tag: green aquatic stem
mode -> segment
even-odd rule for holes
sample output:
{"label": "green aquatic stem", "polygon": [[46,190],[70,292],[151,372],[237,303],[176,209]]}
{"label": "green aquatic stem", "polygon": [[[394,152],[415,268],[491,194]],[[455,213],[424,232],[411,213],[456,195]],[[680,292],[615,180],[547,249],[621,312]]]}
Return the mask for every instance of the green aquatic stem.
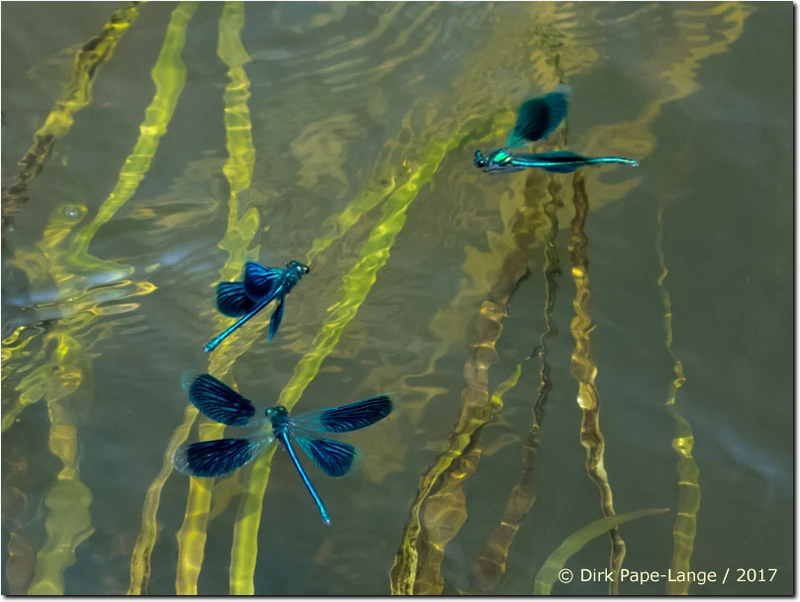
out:
{"label": "green aquatic stem", "polygon": [[28,595],[62,595],[64,591],[64,571],[76,562],[76,548],[94,532],[89,511],[93,494],[81,480],[78,459],[77,422],[71,410],[66,403],[66,399],[74,394],[91,372],[90,362],[81,343],[65,331],[53,335],[57,342],[57,347],[52,359],[59,366],[51,373],[46,399],[50,424],[49,449],[63,463],[57,479],[45,497],[45,505],[48,510],[45,526],[48,539],[38,553],[34,578],[28,590]]}
{"label": "green aquatic stem", "polygon": [[[249,258],[257,258],[259,247],[249,248],[259,229],[260,217],[257,207],[251,207],[240,217],[240,196],[251,187],[256,152],[252,136],[252,124],[248,104],[250,84],[244,66],[252,60],[242,44],[241,33],[245,19],[244,2],[225,2],[219,24],[217,54],[228,67],[228,83],[224,91],[226,143],[228,158],[222,170],[231,188],[228,206],[228,226],[219,247],[228,252],[228,257],[220,273],[220,280],[231,280],[241,273],[244,263]],[[214,484],[214,480],[191,477],[183,523],[178,533],[178,559],[176,577],[176,594],[181,595],[196,595],[204,557]],[[226,376],[236,358],[245,352],[254,340],[251,330],[249,344],[227,345],[210,358],[210,370],[218,379]],[[204,421],[199,428],[201,442],[223,437],[224,425]],[[216,322],[220,328],[224,318],[217,316]]]}
{"label": "green aquatic stem", "polygon": [[[51,595],[64,594],[64,571],[75,563],[75,549],[93,533],[89,510],[92,498],[91,492],[80,479],[77,452],[77,421],[66,404],[86,379],[91,367],[81,342],[72,335],[75,330],[75,321],[67,319],[42,336],[41,349],[30,363],[39,365],[28,373],[15,389],[16,396],[3,414],[3,432],[11,427],[24,408],[44,398],[47,405],[49,424],[48,447],[51,453],[61,461],[62,467],[55,482],[45,496],[44,504],[47,509],[45,528],[47,537],[43,546],[37,551],[33,574],[27,581],[28,593]],[[32,283],[38,284],[59,274],[58,247],[78,221],[79,217],[73,218],[56,209],[51,215],[42,237],[37,246],[41,253],[35,266],[26,260],[34,258],[32,254],[23,259],[18,251],[14,256],[18,266],[25,271]],[[22,346],[12,347],[10,355],[3,360],[12,365],[25,360]],[[9,555],[12,554],[13,541],[9,541]],[[70,289],[60,290],[60,294],[68,294]]]}
{"label": "green aquatic stem", "polygon": [[[581,410],[580,441],[586,452],[585,466],[588,476],[597,486],[602,512],[608,517],[615,515],[612,490],[605,465],[605,439],[600,428],[600,397],[595,381],[598,369],[592,352],[591,339],[594,324],[589,312],[589,305],[592,293],[589,280],[588,238],[586,234],[586,223],[589,212],[589,201],[583,176],[579,171],[573,178],[575,216],[571,224],[571,238],[569,249],[572,265],[571,271],[576,289],[573,301],[574,316],[569,327],[576,343],[571,357],[570,373],[578,384],[577,403]],[[609,566],[615,577],[609,584],[609,593],[618,594],[618,575],[626,553],[625,543],[616,527],[612,527],[609,532],[612,544]]]}
{"label": "green aquatic stem", "polygon": [[641,517],[662,514],[669,512],[668,508],[662,509],[647,509],[625,513],[613,516],[606,516],[591,523],[570,536],[548,557],[536,575],[534,586],[533,595],[550,595],[554,584],[559,579],[559,573],[565,566],[570,559],[592,540],[617,528],[622,524]]}
{"label": "green aquatic stem", "polygon": [[[64,258],[68,269],[77,271],[86,270],[99,270],[112,266],[124,273],[132,273],[132,267],[120,267],[115,263],[97,259],[88,254],[88,248],[95,233],[113,217],[120,208],[132,198],[147,173],[185,85],[186,69],[181,57],[185,42],[187,26],[197,7],[197,2],[182,2],[173,11],[158,59],[151,73],[157,90],[145,114],[145,119],[140,128],[140,135],[120,172],[119,179],[111,194],[101,205],[95,218],[75,235],[71,249]],[[145,579],[149,577],[149,558],[157,533],[154,517],[152,526],[145,526],[151,515],[145,514],[143,520],[145,527],[134,547],[132,558],[130,592],[142,591],[146,586]]]}
{"label": "green aquatic stem", "polygon": [[[354,265],[343,278],[338,301],[328,310],[328,314],[312,344],[312,348],[298,363],[289,382],[281,392],[278,403],[291,410],[299,400],[306,387],[316,376],[324,359],[333,351],[346,327],[355,317],[375,282],[379,271],[389,259],[394,242],[405,224],[408,210],[423,186],[430,181],[444,158],[455,142],[455,138],[431,142],[420,158],[419,167],[410,174],[406,182],[395,189],[383,204],[380,217],[362,248]],[[230,594],[254,594],[253,580],[258,549],[257,536],[263,510],[263,495],[266,490],[273,453],[263,455],[255,461],[240,506],[234,529],[234,544],[231,555]]]}
{"label": "green aquatic stem", "polygon": [[[539,451],[540,439],[539,433],[544,420],[546,403],[552,386],[548,361],[548,341],[558,333],[552,317],[558,285],[557,279],[561,274],[558,254],[555,243],[559,228],[557,213],[562,206],[560,178],[551,176],[547,189],[550,197],[543,209],[549,229],[544,236],[543,273],[545,284],[545,300],[543,312],[544,328],[537,347],[516,366],[520,371],[524,364],[536,356],[541,360],[539,390],[533,405],[533,423],[523,444],[521,473],[511,491],[503,514],[496,528],[487,539],[483,550],[473,562],[470,573],[471,593],[485,594],[495,588],[506,571],[509,551],[522,523],[533,508],[537,495],[534,479],[534,463]],[[535,175],[531,173],[527,182],[528,186],[535,181]],[[567,141],[562,129],[562,146]]]}
{"label": "green aquatic stem", "polygon": [[35,132],[33,144],[19,163],[22,169],[10,187],[2,192],[2,224],[4,228],[9,223],[11,216],[23,199],[19,196],[24,194],[28,185],[41,171],[45,163],[50,157],[57,142],[67,135],[74,123],[76,114],[91,103],[93,84],[100,66],[111,58],[121,38],[134,23],[138,17],[137,5],[141,2],[131,2],[129,8],[120,8],[114,12],[100,33],[87,41],[75,55],[71,74],[53,108],[45,120],[44,124]]}
{"label": "green aquatic stem", "polygon": [[109,222],[124,205],[132,198],[148,171],[156,154],[161,139],[166,132],[186,82],[186,68],[181,56],[185,43],[187,26],[197,8],[197,2],[181,2],[173,12],[167,28],[167,33],[157,61],[151,73],[157,91],[145,112],[145,118],[140,127],[140,134],[132,151],[125,160],[116,185],[107,199],[103,202],[94,218],[76,234],[70,252],[65,255],[65,265],[75,270],[94,270],[117,269],[127,274],[132,273],[132,268],[119,266],[113,262],[98,259],[90,255],[88,251],[92,239],[102,226]]}
{"label": "green aquatic stem", "polygon": [[[673,337],[672,319],[673,311],[671,296],[664,283],[669,274],[663,247],[664,232],[663,215],[664,204],[660,204],[656,218],[658,227],[654,246],[661,271],[657,281],[664,309],[664,317],[665,345],[674,363],[674,379],[670,384],[666,404],[670,414],[674,421],[676,434],[671,444],[678,457],[677,465],[679,494],[678,509],[673,529],[673,555],[671,565],[672,573],[689,572],[697,526],[697,516],[700,507],[701,495],[699,480],[699,469],[692,454],[694,443],[694,437],[691,425],[678,411],[676,407],[677,392],[686,382],[682,363],[675,355],[672,347]],[[689,581],[669,581],[666,590],[667,595],[688,595]]]}
{"label": "green aquatic stem", "polygon": [[[489,391],[489,370],[498,358],[496,347],[508,314],[509,301],[527,272],[530,252],[544,237],[549,223],[543,216],[541,189],[533,185],[526,189],[524,204],[515,212],[510,228],[513,244],[504,254],[499,274],[481,306],[476,327],[477,332],[464,366],[465,385],[461,394],[462,404],[460,416],[447,449],[439,455],[432,467],[421,477],[390,575],[390,588],[393,594],[405,595],[418,594],[424,595],[441,593],[444,587],[441,566],[447,545],[458,533],[467,519],[466,497],[463,488],[464,483],[476,470],[482,454],[480,443],[482,429],[491,422],[503,406],[503,395],[515,386],[522,372],[522,363],[490,396]],[[530,179],[537,184],[544,184],[547,175],[533,172]]]}

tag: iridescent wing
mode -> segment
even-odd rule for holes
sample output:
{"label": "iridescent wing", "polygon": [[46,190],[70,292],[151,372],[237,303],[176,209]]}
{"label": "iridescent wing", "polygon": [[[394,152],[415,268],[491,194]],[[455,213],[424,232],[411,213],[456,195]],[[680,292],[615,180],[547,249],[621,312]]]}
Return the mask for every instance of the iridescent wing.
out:
{"label": "iridescent wing", "polygon": [[588,164],[588,159],[571,151],[555,151],[547,153],[514,153],[512,156],[512,161],[514,165],[522,167],[533,167],[543,169],[550,172],[557,173],[570,173]]}
{"label": "iridescent wing", "polygon": [[228,317],[240,317],[249,313],[258,304],[246,294],[243,282],[223,282],[217,285],[217,307],[219,312]]}
{"label": "iridescent wing", "polygon": [[569,86],[561,85],[552,92],[529,100],[523,103],[519,110],[516,123],[506,142],[506,148],[513,149],[538,140],[544,139],[552,133],[566,116],[571,93]]}
{"label": "iridescent wing", "polygon": [[304,413],[291,418],[292,425],[308,431],[341,433],[354,431],[365,428],[376,423],[389,415],[392,411],[392,398],[386,395],[369,398],[343,406]]}
{"label": "iridescent wing", "polygon": [[173,456],[173,466],[181,473],[198,477],[216,477],[233,471],[243,466],[254,459],[275,439],[270,433],[258,439],[240,438],[229,438],[181,445]]}
{"label": "iridescent wing", "polygon": [[333,477],[342,477],[354,470],[358,463],[359,453],[355,447],[347,443],[326,439],[314,439],[304,437],[290,430],[291,435],[301,448],[326,475]]}
{"label": "iridescent wing", "polygon": [[250,400],[245,398],[217,379],[208,374],[197,375],[191,372],[186,372],[182,379],[182,385],[190,400],[202,414],[214,421],[230,426],[244,427],[261,425],[265,420],[265,416],[256,416],[256,409]]}
{"label": "iridescent wing", "polygon": [[244,274],[244,287],[245,291],[250,298],[255,301],[262,301],[268,298],[274,298],[279,292],[284,276],[284,270],[279,268],[270,268],[256,262],[249,261],[245,263]]}

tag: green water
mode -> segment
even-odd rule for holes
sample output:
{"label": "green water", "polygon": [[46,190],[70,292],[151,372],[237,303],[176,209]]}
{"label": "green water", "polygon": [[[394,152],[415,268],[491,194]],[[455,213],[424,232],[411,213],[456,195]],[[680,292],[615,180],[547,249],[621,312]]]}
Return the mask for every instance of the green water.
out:
{"label": "green water", "polygon": [[[792,9],[790,3],[407,3],[199,3],[145,3],[90,79],[91,90],[32,175],[19,189],[20,160],[76,75],[74,56],[127,3],[4,3],[2,7],[3,352],[2,593],[123,594],[137,585],[150,594],[386,594],[396,592],[530,594],[543,563],[570,536],[603,516],[596,472],[589,476],[581,440],[582,405],[597,396],[603,462],[616,513],[669,508],[622,525],[625,570],[667,573],[676,555],[693,571],[716,572],[716,580],[688,587],[691,594],[790,594],[793,586],[792,196],[793,172]],[[393,391],[400,399],[391,418],[346,438],[365,453],[359,472],[330,480],[308,463],[309,473],[332,515],[332,527],[325,527],[285,452],[277,451],[265,482],[268,458],[211,488],[162,467],[169,444],[200,437],[179,382],[184,370],[211,371],[264,407],[282,400],[300,413]],[[574,89],[566,128],[550,140],[586,155],[621,155],[641,165],[584,169],[579,177],[532,172],[487,177],[472,166],[472,154],[500,146],[521,101],[563,81]],[[311,271],[291,294],[279,335],[267,346],[265,317],[245,327],[209,359],[202,346],[228,324],[213,311],[213,284],[234,277],[248,257],[277,267],[291,259],[310,261]],[[604,534],[588,542],[566,562],[575,579],[553,585],[553,594],[605,594],[609,584],[580,578],[582,569],[601,572],[609,566],[610,539]],[[668,582],[632,583],[629,576],[620,594],[664,594]],[[584,225],[572,219],[583,198],[589,211]],[[486,544],[496,532],[508,551]],[[589,426],[584,441],[598,441],[598,428]],[[418,515],[420,538],[408,537]],[[436,477],[427,494],[419,482]]]}

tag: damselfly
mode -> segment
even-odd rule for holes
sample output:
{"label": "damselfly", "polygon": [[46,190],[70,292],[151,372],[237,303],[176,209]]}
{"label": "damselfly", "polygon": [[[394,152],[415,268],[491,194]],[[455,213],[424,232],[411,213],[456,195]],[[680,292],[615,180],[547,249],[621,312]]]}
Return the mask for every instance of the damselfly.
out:
{"label": "damselfly", "polygon": [[343,406],[304,413],[291,417],[284,406],[271,407],[262,412],[258,411],[253,403],[209,374],[195,375],[187,373],[182,381],[192,403],[208,418],[226,425],[236,427],[257,427],[256,431],[247,436],[214,440],[182,445],[173,456],[174,467],[182,473],[199,477],[214,477],[231,472],[250,462],[277,440],[286,448],[302,480],[318,507],[325,524],[331,524],[328,511],[304,470],[294,449],[292,441],[328,476],[341,477],[353,471],[360,455],[354,446],[338,441],[314,437],[319,433],[344,433],[359,430],[376,423],[392,412],[392,399],[386,395],[376,396]]}
{"label": "damselfly", "polygon": [[277,300],[277,305],[270,320],[268,343],[272,340],[282,321],[285,297],[299,281],[301,277],[310,271],[308,266],[292,259],[284,268],[270,268],[253,261],[246,262],[242,281],[224,282],[217,285],[217,308],[223,314],[230,317],[239,317],[240,319],[206,345],[205,352],[211,352],[229,336],[274,300]]}

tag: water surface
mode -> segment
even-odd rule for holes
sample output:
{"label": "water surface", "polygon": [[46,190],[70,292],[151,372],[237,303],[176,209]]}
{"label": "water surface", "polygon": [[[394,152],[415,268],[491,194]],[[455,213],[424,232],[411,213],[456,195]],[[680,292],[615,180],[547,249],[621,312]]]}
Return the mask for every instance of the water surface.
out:
{"label": "water surface", "polygon": [[[699,3],[302,3],[199,3],[57,3],[5,3],[2,10],[3,344],[3,593],[385,594],[395,592],[530,594],[543,562],[571,535],[604,515],[600,492],[613,493],[614,512],[670,508],[621,526],[625,569],[667,572],[670,567],[731,574],[727,583],[692,584],[694,594],[786,594],[792,592],[792,37],[791,4]],[[179,377],[186,370],[210,371],[266,407],[280,400],[304,412],[391,391],[401,398],[387,421],[346,438],[364,449],[365,463],[347,479],[329,479],[309,468],[334,522],[325,528],[284,451],[211,486],[169,471],[169,445],[220,433],[188,410]],[[472,153],[501,145],[520,102],[563,81],[574,89],[567,125],[548,142],[585,154],[635,157],[641,166],[587,169],[577,176],[532,172],[490,178],[472,167]],[[310,262],[312,271],[291,295],[279,335],[268,345],[264,315],[208,357],[202,346],[228,323],[213,311],[213,284],[236,277],[247,258],[278,266],[291,259]],[[84,85],[82,106],[56,104],[76,78],[75,55],[114,15],[131,23]],[[612,541],[605,534],[587,543],[567,564],[577,578],[553,594],[603,594],[609,584],[580,581],[580,569],[607,569]],[[18,164],[54,107],[75,117],[52,139],[52,152],[20,190]],[[676,585],[621,583],[621,594],[659,594]],[[765,582],[736,582],[737,569],[768,569]],[[585,444],[602,469],[587,471]]]}

